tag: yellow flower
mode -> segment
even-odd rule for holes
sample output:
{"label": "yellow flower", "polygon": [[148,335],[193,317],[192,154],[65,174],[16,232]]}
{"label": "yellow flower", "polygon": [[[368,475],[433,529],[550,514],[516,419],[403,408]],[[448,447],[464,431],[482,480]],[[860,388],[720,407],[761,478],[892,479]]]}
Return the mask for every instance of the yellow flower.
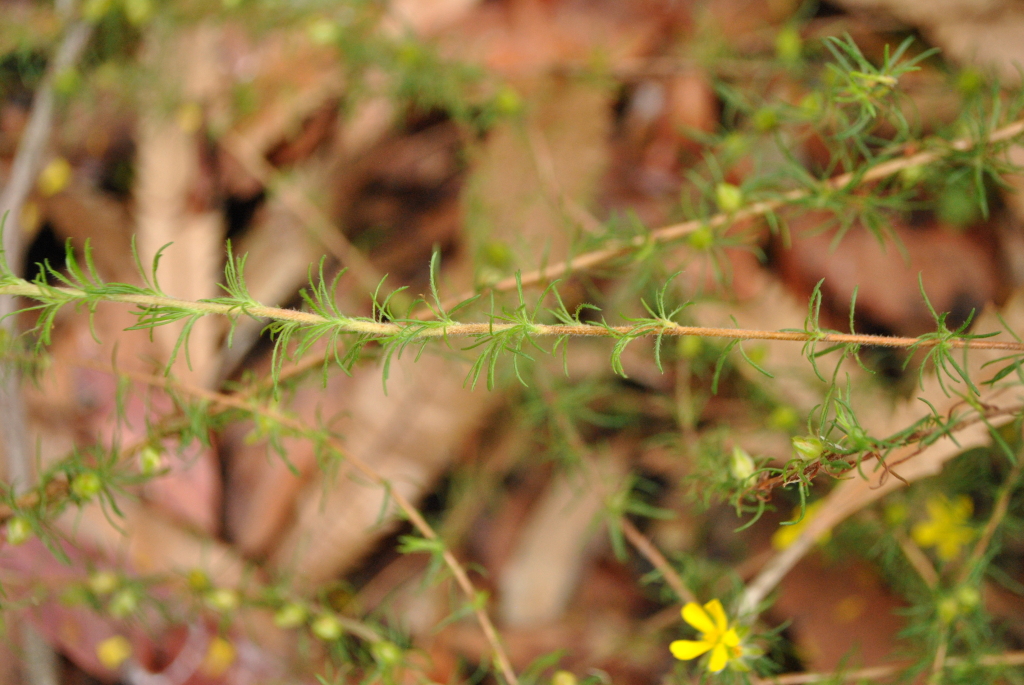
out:
{"label": "yellow flower", "polygon": [[111,670],[116,670],[131,656],[132,652],[131,645],[125,637],[117,635],[106,639],[99,643],[96,648],[96,655],[103,666]]}
{"label": "yellow flower", "polygon": [[[790,525],[781,526],[773,535],[771,541],[773,547],[777,550],[781,550],[790,546],[800,535],[822,506],[824,500],[819,500],[805,507],[802,520],[800,507],[795,508],[790,521],[797,522]],[[817,543],[826,543],[830,538],[830,532],[826,531],[817,538]]]}
{"label": "yellow flower", "polygon": [[928,520],[918,523],[912,528],[911,535],[915,542],[922,547],[936,547],[939,558],[946,562],[958,556],[962,547],[970,542],[975,537],[975,531],[965,523],[970,519],[973,512],[973,503],[969,497],[962,495],[951,501],[944,494],[929,498],[926,505],[929,516]]}
{"label": "yellow flower", "polygon": [[223,675],[234,662],[236,658],[236,650],[230,641],[222,637],[218,636],[212,639],[209,646],[203,662],[200,668],[203,674],[215,678]]}
{"label": "yellow flower", "polygon": [[745,652],[735,627],[730,627],[722,605],[717,598],[702,606],[692,602],[685,605],[682,610],[682,619],[701,633],[700,640],[679,640],[671,643],[670,650],[677,659],[690,660],[710,651],[711,655],[707,665],[709,671],[715,673],[722,671],[730,661],[741,658]]}

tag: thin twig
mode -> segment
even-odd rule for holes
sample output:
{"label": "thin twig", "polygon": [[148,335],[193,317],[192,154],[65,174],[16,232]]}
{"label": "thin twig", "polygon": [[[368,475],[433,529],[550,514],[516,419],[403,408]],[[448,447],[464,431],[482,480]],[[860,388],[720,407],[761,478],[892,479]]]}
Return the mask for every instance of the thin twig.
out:
{"label": "thin twig", "polygon": [[[716,229],[769,214],[785,206],[812,196],[814,190],[799,188],[787,192],[775,199],[757,202],[731,213],[723,212],[704,219],[696,219],[666,226],[621,242],[613,242],[601,249],[586,253],[528,272],[501,280],[482,291],[506,292],[516,289],[519,282],[524,287],[550,282],[577,272],[594,268],[628,252],[652,244],[660,244],[677,240],[701,228]],[[859,186],[889,177],[907,168],[928,165],[946,156],[952,151],[966,151],[978,144],[989,144],[1008,141],[1024,133],[1024,120],[1019,120],[994,131],[987,139],[980,141],[969,138],[962,138],[950,143],[946,149],[921,152],[897,158],[877,165],[862,173],[848,172],[821,182],[820,189],[829,191]],[[446,310],[478,294],[474,291],[465,293],[444,303]]]}
{"label": "thin twig", "polygon": [[361,318],[330,318],[304,311],[251,304],[243,306],[204,300],[195,301],[162,296],[114,292],[92,293],[76,288],[51,288],[22,282],[0,286],[0,295],[14,295],[45,302],[57,298],[83,301],[97,299],[138,305],[142,310],[165,308],[173,310],[184,310],[203,315],[213,314],[233,317],[241,313],[259,319],[268,319],[311,326],[328,324],[337,332],[359,334],[375,338],[385,338],[411,331],[410,338],[415,339],[485,336],[518,330],[533,336],[621,337],[689,336],[710,337],[737,340],[767,340],[903,348],[931,348],[939,346],[1024,352],[1024,342],[998,341],[956,337],[894,337],[874,335],[683,326],[667,320],[639,326],[563,325],[485,322],[481,323],[452,323],[441,326],[429,326],[417,321],[390,323]]}
{"label": "thin twig", "polygon": [[988,521],[978,541],[973,548],[970,558],[964,563],[958,579],[960,583],[966,582],[976,564],[980,562],[989,547],[997,529],[1007,513],[1011,497],[1024,468],[1024,460],[1018,455],[1017,462],[1011,470],[999,494]]}
{"label": "thin twig", "polygon": [[647,537],[642,534],[628,518],[622,517],[619,524],[625,537],[637,550],[643,556],[660,572],[665,581],[682,601],[688,603],[697,602],[697,598],[685,585],[679,575],[660,551]]}

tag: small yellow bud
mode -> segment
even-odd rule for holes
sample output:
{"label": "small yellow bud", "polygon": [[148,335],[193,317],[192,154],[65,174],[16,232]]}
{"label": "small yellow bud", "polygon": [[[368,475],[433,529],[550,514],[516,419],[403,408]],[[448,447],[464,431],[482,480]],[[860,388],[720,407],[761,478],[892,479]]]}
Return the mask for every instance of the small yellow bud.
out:
{"label": "small yellow bud", "polygon": [[139,465],[141,472],[145,475],[151,475],[160,469],[163,464],[163,459],[160,452],[152,447],[146,447],[140,452],[139,459]]}
{"label": "small yellow bud", "polygon": [[786,431],[791,430],[797,426],[799,418],[796,412],[792,407],[785,405],[781,405],[774,408],[767,420],[769,427],[778,430]]}
{"label": "small yellow bud", "polygon": [[555,671],[551,681],[551,685],[577,685],[578,681],[576,676],[571,672],[564,670]]}
{"label": "small yellow bud", "polygon": [[108,669],[115,670],[119,668],[132,654],[132,649],[130,644],[125,637],[118,635],[106,639],[100,642],[96,648],[96,655],[102,665]]}
{"label": "small yellow bud", "polygon": [[499,113],[509,115],[516,114],[522,110],[522,100],[518,92],[510,86],[504,84],[494,98],[494,104],[495,108]]}
{"label": "small yellow bud", "polygon": [[62,157],[57,157],[50,161],[45,168],[41,171],[37,180],[37,186],[41,194],[48,197],[56,194],[65,189],[71,180],[73,170],[69,162]]}
{"label": "small yellow bud", "polygon": [[730,461],[730,471],[733,477],[739,481],[744,482],[752,476],[756,469],[756,464],[750,455],[739,446],[733,446],[732,455]]}
{"label": "small yellow bud", "polygon": [[921,165],[911,165],[900,170],[899,175],[900,182],[905,189],[913,188],[919,184],[925,175],[925,168]]}
{"label": "small yellow bud", "polygon": [[396,645],[392,642],[384,640],[375,642],[371,646],[371,651],[376,661],[383,666],[395,665],[401,662],[403,655],[403,651]]}
{"label": "small yellow bud", "polygon": [[806,460],[813,460],[819,458],[823,451],[823,444],[820,438],[804,436],[796,436],[791,439],[794,450],[799,458]]}
{"label": "small yellow bud", "polygon": [[90,575],[87,583],[89,588],[95,595],[102,596],[112,593],[117,589],[120,583],[119,577],[114,573],[110,571],[97,571]]}
{"label": "small yellow bud", "polygon": [[154,14],[154,6],[152,0],[122,0],[124,13],[128,21],[134,26],[142,26],[148,23]]}
{"label": "small yellow bud", "polygon": [[741,188],[729,183],[723,182],[717,184],[715,190],[716,201],[719,207],[723,212],[732,213],[740,209],[743,204],[743,194]]}
{"label": "small yellow bud", "polygon": [[274,615],[274,623],[278,628],[285,629],[292,629],[304,624],[308,616],[308,612],[305,606],[296,602],[291,602],[281,607]]}
{"label": "small yellow bud", "polygon": [[771,131],[778,127],[779,121],[777,112],[771,108],[763,107],[754,112],[751,120],[755,130],[763,133]]}
{"label": "small yellow bud", "polygon": [[328,612],[317,617],[313,622],[311,626],[311,630],[315,636],[324,641],[333,641],[339,639],[342,634],[342,626],[336,617]]}
{"label": "small yellow bud", "polygon": [[208,606],[215,611],[222,613],[226,613],[234,610],[240,605],[240,597],[236,591],[228,588],[216,588],[208,592],[205,597],[205,601]]}
{"label": "small yellow bud", "polygon": [[776,54],[781,61],[788,63],[794,63],[800,61],[803,46],[803,42],[800,33],[795,26],[790,25],[785,27],[777,34],[775,42]]}
{"label": "small yellow bud", "polygon": [[110,615],[116,618],[125,618],[135,613],[138,609],[138,596],[134,589],[130,588],[125,588],[116,593],[108,603],[107,610]]}
{"label": "small yellow bud", "polygon": [[6,528],[6,540],[9,545],[19,545],[27,541],[33,532],[32,526],[27,518],[20,516],[12,517],[7,523]]}
{"label": "small yellow bud", "polygon": [[73,495],[82,501],[88,501],[94,498],[102,489],[102,483],[98,475],[94,472],[89,471],[78,475],[72,479],[70,488]]}
{"label": "small yellow bud", "polygon": [[211,584],[208,575],[202,569],[194,568],[188,572],[186,580],[189,586],[193,591],[200,592],[207,590],[211,587]]}
{"label": "small yellow bud", "polygon": [[712,229],[707,226],[702,226],[691,232],[687,237],[688,244],[693,248],[699,250],[707,250],[713,246],[715,242],[715,235]]}

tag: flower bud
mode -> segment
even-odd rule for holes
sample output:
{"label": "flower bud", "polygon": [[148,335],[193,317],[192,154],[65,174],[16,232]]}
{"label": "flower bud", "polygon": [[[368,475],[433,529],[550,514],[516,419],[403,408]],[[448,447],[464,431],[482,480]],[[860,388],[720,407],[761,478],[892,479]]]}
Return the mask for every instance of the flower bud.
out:
{"label": "flower bud", "polygon": [[144,475],[151,475],[160,469],[163,465],[163,460],[160,451],[152,447],[146,447],[139,453],[139,468]]}
{"label": "flower bud", "polygon": [[317,617],[313,622],[311,626],[311,630],[315,636],[324,641],[333,641],[339,639],[342,634],[342,626],[336,617],[332,614],[328,613],[324,613]]}
{"label": "flower bud", "polygon": [[275,626],[281,629],[292,629],[304,624],[308,616],[308,612],[305,606],[296,602],[291,602],[283,606],[275,612],[274,619]]}
{"label": "flower bud", "polygon": [[559,670],[552,676],[551,685],[577,685],[578,681],[574,674],[565,670]]}
{"label": "flower bud", "polygon": [[371,646],[371,651],[377,663],[383,666],[388,666],[397,664],[401,662],[403,655],[403,650],[392,642],[385,640],[374,642]]}
{"label": "flower bud", "polygon": [[75,476],[72,480],[70,486],[72,494],[81,501],[88,501],[94,498],[102,489],[102,483],[98,475],[94,472],[88,471]]}
{"label": "flower bud", "polygon": [[730,461],[730,471],[733,477],[739,481],[744,482],[752,476],[756,469],[756,464],[750,455],[739,446],[733,446],[732,455]]}
{"label": "flower bud", "polygon": [[823,444],[820,438],[804,436],[797,436],[792,438],[792,443],[794,450],[799,458],[806,460],[813,460],[819,458],[823,451]]}
{"label": "flower bud", "polygon": [[206,593],[205,598],[205,602],[211,609],[220,613],[226,613],[235,610],[240,605],[240,599],[238,594],[235,590],[227,588],[215,588]]}
{"label": "flower bud", "polygon": [[7,523],[6,528],[6,539],[8,544],[12,545],[19,545],[27,541],[33,532],[32,526],[27,518],[20,516],[12,517]]}
{"label": "flower bud", "polygon": [[719,207],[723,212],[732,213],[740,209],[743,203],[743,194],[741,188],[729,183],[723,182],[717,184],[715,190],[716,201]]}
{"label": "flower bud", "polygon": [[711,228],[705,225],[691,232],[687,237],[687,241],[690,246],[697,250],[706,250],[712,247],[715,241],[715,235]]}
{"label": "flower bud", "polygon": [[120,583],[119,577],[114,573],[110,571],[97,571],[90,575],[87,582],[89,588],[96,596],[103,596],[114,592],[118,587]]}
{"label": "flower bud", "polygon": [[108,613],[112,616],[120,619],[125,618],[135,613],[138,609],[138,596],[134,589],[130,588],[125,588],[116,593],[111,599],[107,606]]}

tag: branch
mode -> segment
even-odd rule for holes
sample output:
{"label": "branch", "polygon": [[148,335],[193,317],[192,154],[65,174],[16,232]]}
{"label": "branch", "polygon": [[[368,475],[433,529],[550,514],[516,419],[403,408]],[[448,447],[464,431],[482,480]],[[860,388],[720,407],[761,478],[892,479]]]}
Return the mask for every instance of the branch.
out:
{"label": "branch", "polygon": [[250,317],[310,326],[330,325],[336,332],[358,334],[379,339],[400,335],[410,340],[485,336],[520,330],[533,336],[555,336],[629,338],[665,336],[694,336],[741,340],[766,340],[871,346],[895,348],[930,348],[944,345],[956,349],[968,348],[1024,352],[1024,342],[980,340],[972,337],[900,337],[854,334],[683,326],[667,320],[631,326],[612,326],[592,324],[571,325],[529,324],[525,330],[523,323],[500,323],[501,317],[482,323],[448,323],[428,326],[423,322],[403,320],[398,323],[380,322],[362,318],[330,318],[314,313],[254,304],[244,306],[204,300],[194,301],[155,295],[116,292],[116,288],[108,292],[97,293],[69,287],[52,288],[21,281],[0,286],[0,295],[20,296],[43,302],[58,300],[75,301],[112,301],[138,305],[142,310],[183,310],[199,315],[219,315],[234,317],[243,312]]}

